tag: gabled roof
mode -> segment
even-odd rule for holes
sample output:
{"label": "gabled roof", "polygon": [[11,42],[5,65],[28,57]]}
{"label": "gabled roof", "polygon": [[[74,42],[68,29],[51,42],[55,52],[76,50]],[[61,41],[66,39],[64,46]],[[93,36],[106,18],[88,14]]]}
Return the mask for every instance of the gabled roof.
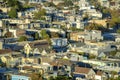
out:
{"label": "gabled roof", "polygon": [[0,54],[6,54],[12,52],[12,51],[8,49],[3,49],[5,50],[0,50]]}
{"label": "gabled roof", "polygon": [[77,73],[88,74],[91,69],[91,68],[78,67],[75,67],[75,71],[73,72]]}

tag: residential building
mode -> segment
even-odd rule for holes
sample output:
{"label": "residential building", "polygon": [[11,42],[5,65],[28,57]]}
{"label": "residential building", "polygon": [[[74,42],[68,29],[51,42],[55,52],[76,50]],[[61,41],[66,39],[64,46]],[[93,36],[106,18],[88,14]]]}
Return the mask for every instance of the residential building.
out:
{"label": "residential building", "polygon": [[75,71],[73,73],[74,78],[77,80],[81,79],[79,78],[86,79],[95,79],[95,73],[93,69],[91,68],[77,67],[75,67]]}
{"label": "residential building", "polygon": [[91,40],[95,41],[99,41],[104,39],[103,38],[101,31],[95,30],[89,31],[85,30],[84,32],[76,32],[70,33],[70,39],[75,41],[79,41],[83,42],[88,41],[93,41]]}

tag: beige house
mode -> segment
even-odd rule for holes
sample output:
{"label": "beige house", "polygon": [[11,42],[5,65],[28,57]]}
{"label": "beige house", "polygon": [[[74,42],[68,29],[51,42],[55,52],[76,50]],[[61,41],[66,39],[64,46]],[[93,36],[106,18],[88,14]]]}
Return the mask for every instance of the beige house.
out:
{"label": "beige house", "polygon": [[[89,79],[94,80],[95,78],[95,73],[93,69],[89,68],[79,67],[75,67],[75,71],[72,73],[75,74],[84,75],[86,79]],[[79,80],[79,77],[77,77],[77,80]]]}

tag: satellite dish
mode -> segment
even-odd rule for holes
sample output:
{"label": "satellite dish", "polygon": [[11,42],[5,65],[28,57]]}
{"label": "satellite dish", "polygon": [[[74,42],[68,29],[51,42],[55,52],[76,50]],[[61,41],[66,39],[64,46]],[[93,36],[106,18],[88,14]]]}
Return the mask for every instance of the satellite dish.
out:
{"label": "satellite dish", "polygon": [[3,56],[2,55],[1,60],[4,64],[5,63],[7,62],[7,59]]}

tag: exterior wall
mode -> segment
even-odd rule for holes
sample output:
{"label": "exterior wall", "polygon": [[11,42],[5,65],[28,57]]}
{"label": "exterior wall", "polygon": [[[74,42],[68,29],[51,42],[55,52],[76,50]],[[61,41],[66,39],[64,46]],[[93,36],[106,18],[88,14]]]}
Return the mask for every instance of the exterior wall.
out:
{"label": "exterior wall", "polygon": [[85,40],[85,41],[94,40],[98,40],[96,41],[103,40],[103,37],[100,31],[92,30],[94,31],[86,31],[79,33],[80,32],[72,33],[70,34],[70,38],[71,40],[80,41],[81,39],[81,38]]}
{"label": "exterior wall", "polygon": [[90,79],[94,79],[95,77],[95,72],[91,69],[87,75],[87,78]]}
{"label": "exterior wall", "polygon": [[3,49],[3,42],[0,42],[0,49]]}
{"label": "exterior wall", "polygon": [[27,24],[31,22],[31,20],[29,19],[3,19],[3,21],[9,21],[9,23],[22,24]]}
{"label": "exterior wall", "polygon": [[1,10],[6,13],[12,9],[10,8],[6,8],[0,7],[0,11]]}
{"label": "exterior wall", "polygon": [[95,75],[95,80],[102,80],[102,77],[98,75]]}
{"label": "exterior wall", "polygon": [[0,21],[0,27],[4,26],[3,25],[3,23],[1,19]]}
{"label": "exterior wall", "polygon": [[107,0],[99,0],[99,2],[100,2],[102,6],[110,8],[109,7],[109,1]]}
{"label": "exterior wall", "polygon": [[17,38],[16,34],[16,30],[11,30],[10,28],[9,31],[13,33],[14,37]]}
{"label": "exterior wall", "polygon": [[67,45],[67,39],[65,38],[66,39],[57,38],[55,39],[51,39],[53,47],[54,46],[62,46],[60,47],[65,46]]}
{"label": "exterior wall", "polygon": [[29,0],[29,3],[40,3],[44,0]]}
{"label": "exterior wall", "polygon": [[12,75],[11,78],[11,80],[30,80],[30,77],[18,75]]}

